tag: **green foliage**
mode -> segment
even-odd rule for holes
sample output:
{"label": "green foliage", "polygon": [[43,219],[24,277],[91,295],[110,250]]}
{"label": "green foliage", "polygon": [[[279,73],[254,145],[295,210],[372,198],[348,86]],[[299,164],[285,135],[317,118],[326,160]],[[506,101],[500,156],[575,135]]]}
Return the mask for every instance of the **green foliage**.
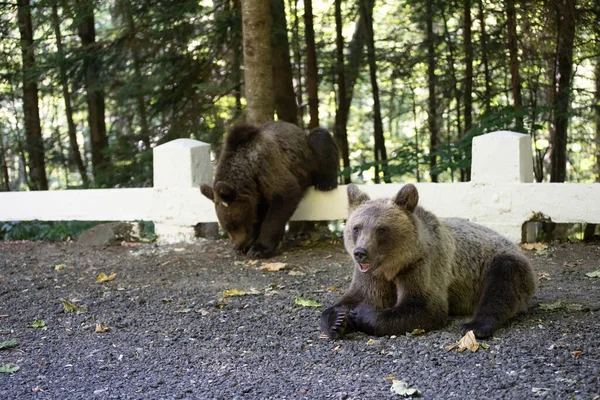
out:
{"label": "green foliage", "polygon": [[97,221],[16,221],[0,222],[0,240],[18,240],[47,241],[56,242],[64,240],[68,238],[74,238],[80,235],[84,231],[100,223],[102,223]]}
{"label": "green foliage", "polygon": [[[36,221],[16,221],[0,222],[0,240],[12,241],[17,240],[45,241],[54,242],[77,238],[82,232],[104,222],[100,221]],[[151,241],[155,240],[156,236],[154,232],[154,223],[149,221],[139,221],[141,239]]]}

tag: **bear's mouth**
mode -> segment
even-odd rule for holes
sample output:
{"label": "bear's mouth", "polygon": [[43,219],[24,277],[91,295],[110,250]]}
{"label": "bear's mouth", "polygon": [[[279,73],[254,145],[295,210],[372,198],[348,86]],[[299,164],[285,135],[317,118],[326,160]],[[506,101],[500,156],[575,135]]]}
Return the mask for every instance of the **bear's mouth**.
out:
{"label": "bear's mouth", "polygon": [[359,269],[362,272],[367,272],[372,266],[372,264],[370,263],[358,263]]}

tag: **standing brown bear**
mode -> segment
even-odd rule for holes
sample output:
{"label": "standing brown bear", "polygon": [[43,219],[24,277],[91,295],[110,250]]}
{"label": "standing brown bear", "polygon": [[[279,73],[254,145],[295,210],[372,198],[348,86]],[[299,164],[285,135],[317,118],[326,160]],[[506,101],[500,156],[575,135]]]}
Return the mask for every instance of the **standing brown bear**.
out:
{"label": "standing brown bear", "polygon": [[295,125],[281,121],[270,121],[259,127],[248,125],[238,125],[232,128],[225,139],[224,147],[218,161],[213,187],[201,185],[201,193],[214,202],[217,216],[220,224],[238,250],[254,257],[268,257],[274,254],[284,233],[286,224],[293,214],[307,189],[314,185],[316,189],[326,191],[337,188],[338,162],[338,149],[329,132],[321,128],[316,128],[308,134]]}
{"label": "standing brown bear", "polygon": [[372,200],[354,185],[347,186],[350,212],[344,232],[345,248],[354,260],[354,273],[350,288],[338,303],[321,314],[321,328],[332,339],[341,338],[345,333],[359,331],[372,335],[398,335],[418,329],[431,330],[445,327],[449,315],[474,315],[473,320],[463,326],[463,331],[473,330],[477,337],[488,337],[508,319],[526,309],[535,289],[535,281],[529,261],[513,243],[488,228],[460,219],[439,219],[431,213],[418,206],[418,192],[414,185],[409,184],[402,187],[394,198]]}

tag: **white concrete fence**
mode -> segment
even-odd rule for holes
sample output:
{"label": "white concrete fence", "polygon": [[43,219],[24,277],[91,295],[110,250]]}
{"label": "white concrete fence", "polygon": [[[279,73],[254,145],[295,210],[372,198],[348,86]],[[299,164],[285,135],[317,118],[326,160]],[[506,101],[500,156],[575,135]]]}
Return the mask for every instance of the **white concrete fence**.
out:
{"label": "white concrete fence", "polygon": [[[421,205],[442,217],[461,217],[492,228],[518,243],[521,239],[522,225],[533,218],[542,216],[558,223],[600,223],[600,184],[544,183],[533,183],[532,151],[530,137],[522,134],[500,131],[477,137],[472,142],[472,181],[464,183],[417,183]],[[161,241],[170,242],[193,240],[195,224],[217,221],[212,202],[200,194],[199,184],[212,182],[212,167],[209,145],[195,140],[179,139],[154,148],[154,188],[68,190],[63,191],[13,192],[0,193],[0,221],[47,220],[87,220],[120,221],[149,220],[155,222],[156,233]],[[291,220],[334,220],[347,218],[346,187],[342,185],[336,190],[328,192],[309,191]],[[403,184],[361,185],[361,188],[372,197],[392,197]]]}

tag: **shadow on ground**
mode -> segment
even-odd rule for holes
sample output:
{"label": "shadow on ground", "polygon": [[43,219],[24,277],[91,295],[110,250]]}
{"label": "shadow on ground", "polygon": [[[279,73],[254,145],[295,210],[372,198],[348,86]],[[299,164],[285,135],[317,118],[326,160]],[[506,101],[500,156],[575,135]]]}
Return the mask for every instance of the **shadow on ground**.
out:
{"label": "shadow on ground", "polygon": [[[318,327],[319,314],[323,307],[305,307],[294,304],[297,297],[330,306],[350,282],[351,268],[340,241],[286,245],[284,252],[270,261],[287,263],[285,269],[275,272],[257,270],[261,264],[235,254],[225,241],[200,241],[192,245],[91,248],[74,244],[20,243],[0,243],[0,342],[17,338],[18,346],[0,351],[0,366],[12,363],[20,368],[12,374],[0,373],[0,399],[48,398],[191,399],[374,399],[397,398],[389,389],[396,378],[419,390],[424,398],[503,398],[597,399],[600,392],[600,279],[584,275],[600,267],[600,244],[562,245],[538,252],[528,251],[539,278],[539,288],[528,314],[519,316],[487,342],[490,348],[471,353],[444,350],[459,339],[459,326],[465,319],[454,319],[446,329],[415,336],[372,338],[358,333],[336,343],[321,337]],[[88,308],[83,312],[66,312],[61,298]],[[114,280],[100,284],[95,281],[98,274],[115,272]],[[251,294],[225,298],[223,292],[234,289]],[[47,323],[42,329],[27,326],[38,319]],[[97,322],[107,325],[108,332],[95,333]]]}

